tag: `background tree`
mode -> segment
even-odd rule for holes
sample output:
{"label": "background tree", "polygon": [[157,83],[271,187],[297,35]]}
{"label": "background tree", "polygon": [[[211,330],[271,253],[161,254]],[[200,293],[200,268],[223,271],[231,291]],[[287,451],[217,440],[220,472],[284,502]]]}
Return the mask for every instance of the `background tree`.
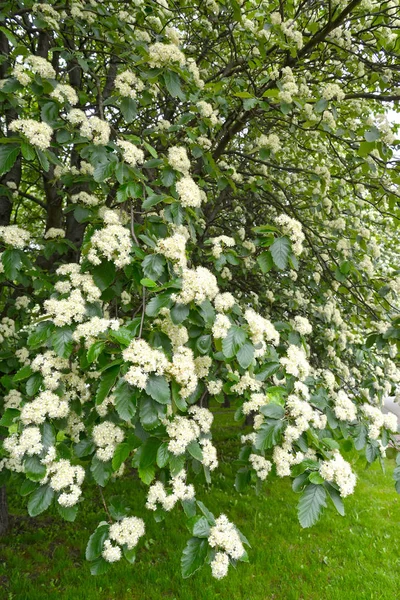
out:
{"label": "background tree", "polygon": [[399,3],[367,0],[316,2],[176,2],[168,1],[64,3],[2,2],[0,36],[1,56],[0,237],[3,243],[1,284],[2,352],[1,483],[12,477],[28,500],[28,513],[34,517],[54,503],[63,519],[74,520],[86,485],[97,483],[109,517],[91,536],[86,552],[94,573],[103,572],[123,555],[132,563],[145,523],[125,511],[123,499],[109,503],[100,488],[133,467],[148,490],[147,508],[159,519],[180,501],[193,534],[182,555],[182,574],[187,577],[207,561],[217,579],[227,574],[229,563],[247,559],[245,538],[224,515],[215,518],[195,496],[194,484],[218,468],[217,450],[211,442],[212,413],[204,407],[211,395],[218,403],[235,402],[237,421],[252,416],[252,430],[243,437],[235,488],[262,484],[269,474],[293,477],[293,490],[300,493],[299,517],[302,527],[313,525],[329,497],[342,515],[344,498],[354,490],[355,476],[340,450],[354,448],[371,462],[382,457],[398,426],[394,415],[381,415],[383,396],[396,393],[400,278],[397,260],[399,184],[395,131],[387,119],[388,109],[397,110],[399,82]]}

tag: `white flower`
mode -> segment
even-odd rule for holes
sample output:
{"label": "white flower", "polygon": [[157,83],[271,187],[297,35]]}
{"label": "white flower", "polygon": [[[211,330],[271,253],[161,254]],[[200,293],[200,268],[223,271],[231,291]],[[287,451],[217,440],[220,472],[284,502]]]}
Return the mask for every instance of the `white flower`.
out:
{"label": "white flower", "polygon": [[199,187],[190,176],[186,176],[176,183],[176,189],[178,193],[181,204],[185,207],[191,207],[195,208],[200,207],[202,200],[202,195],[201,190]]}
{"label": "white flower", "polygon": [[221,579],[227,575],[229,564],[229,557],[227,553],[223,552],[217,552],[215,556],[210,565],[212,572],[212,576],[217,579]]}
{"label": "white flower", "polygon": [[116,143],[123,151],[123,157],[125,161],[130,165],[134,167],[138,164],[142,164],[144,161],[144,152],[139,148],[130,142],[120,139],[118,139]]}
{"label": "white flower", "polygon": [[50,146],[53,130],[46,122],[39,122],[32,119],[19,119],[11,122],[9,126],[9,131],[18,131],[27,137],[30,143],[35,146],[44,151]]}

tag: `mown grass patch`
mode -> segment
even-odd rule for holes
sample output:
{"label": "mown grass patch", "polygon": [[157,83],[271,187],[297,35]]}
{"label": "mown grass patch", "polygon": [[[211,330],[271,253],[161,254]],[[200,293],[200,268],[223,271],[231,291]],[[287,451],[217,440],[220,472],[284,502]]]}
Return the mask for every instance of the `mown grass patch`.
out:
{"label": "mown grass patch", "polygon": [[62,600],[226,600],[395,600],[400,597],[400,560],[398,549],[400,534],[400,498],[394,490],[392,477],[393,461],[387,459],[385,474],[377,464],[365,471],[360,460],[358,467],[359,480],[354,496],[345,500],[346,516],[341,518],[331,505],[318,524],[311,529],[303,530],[298,524],[296,511],[298,496],[291,491],[289,480],[271,479],[259,496],[252,488],[247,494],[239,495],[233,488],[236,467],[232,463],[237,455],[236,427],[228,424],[225,418],[217,417],[223,428],[215,435],[222,463],[211,488],[197,483],[197,496],[217,515],[223,512],[243,531],[252,545],[249,564],[241,564],[222,581],[212,580],[208,566],[188,580],[182,580],[180,573],[180,555],[190,534],[186,529],[181,509],[175,509],[162,523],[156,523],[149,512],[144,509],[145,489],[133,472],[109,485],[105,492],[106,497],[123,494],[134,515],[143,517],[146,522],[146,538],[139,545],[137,563],[131,566],[121,561],[104,576],[92,577],[83,555],[87,540],[99,521],[106,518],[99,494],[94,489],[81,506],[75,523],[62,522],[54,511],[34,519],[27,518],[23,501],[10,489],[10,508],[13,516],[11,533],[0,541],[0,600],[43,600],[56,597]]}

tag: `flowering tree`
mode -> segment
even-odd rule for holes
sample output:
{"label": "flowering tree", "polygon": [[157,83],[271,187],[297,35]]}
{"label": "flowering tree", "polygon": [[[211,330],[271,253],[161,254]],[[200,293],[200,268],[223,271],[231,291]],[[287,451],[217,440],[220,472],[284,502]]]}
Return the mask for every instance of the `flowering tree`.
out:
{"label": "flowering tree", "polygon": [[[99,485],[110,519],[100,524],[88,541],[86,555],[93,573],[101,573],[123,557],[131,563],[145,530],[144,521],[126,512],[124,503],[107,500],[107,482],[133,468],[148,489],[146,506],[157,520],[180,504],[193,534],[182,554],[182,573],[185,578],[207,562],[214,577],[224,578],[230,564],[247,560],[246,539],[225,515],[215,516],[195,497],[196,481],[210,481],[218,463],[218,449],[212,444],[212,414],[207,408],[210,396],[218,403],[234,402],[236,420],[251,422],[251,431],[243,435],[235,486],[239,493],[252,484],[260,490],[269,476],[290,477],[299,496],[299,521],[304,528],[313,525],[329,498],[340,514],[344,514],[343,498],[352,493],[357,479],[341,452],[353,447],[370,462],[381,459],[397,428],[396,416],[380,412],[384,395],[395,395],[400,373],[395,364],[400,336],[400,274],[395,256],[399,238],[399,173],[395,156],[396,136],[386,116],[400,98],[398,68],[400,9],[396,1],[204,0],[75,1],[61,4],[11,0],[1,3],[0,126],[1,356],[0,484],[13,478],[34,517],[54,504],[62,518],[73,522],[88,485]],[[400,465],[394,472],[400,492]],[[5,486],[0,497],[5,507]]]}

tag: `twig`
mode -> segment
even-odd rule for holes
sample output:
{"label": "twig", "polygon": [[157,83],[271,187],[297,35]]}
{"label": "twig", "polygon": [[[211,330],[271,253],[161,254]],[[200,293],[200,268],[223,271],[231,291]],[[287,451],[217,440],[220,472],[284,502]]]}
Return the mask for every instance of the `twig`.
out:
{"label": "twig", "polygon": [[139,244],[138,240],[134,231],[134,217],[133,204],[131,203],[130,211],[131,221],[130,219],[130,224],[131,234],[137,246]]}
{"label": "twig", "polygon": [[100,486],[98,486],[98,487],[102,501],[105,511],[108,516],[110,522],[114,521],[113,520],[110,514],[104,497],[103,492]]}
{"label": "twig", "polygon": [[139,333],[138,337],[141,338],[143,329],[144,320],[146,304],[146,289],[143,285],[142,305],[142,310],[141,321],[140,326]]}

